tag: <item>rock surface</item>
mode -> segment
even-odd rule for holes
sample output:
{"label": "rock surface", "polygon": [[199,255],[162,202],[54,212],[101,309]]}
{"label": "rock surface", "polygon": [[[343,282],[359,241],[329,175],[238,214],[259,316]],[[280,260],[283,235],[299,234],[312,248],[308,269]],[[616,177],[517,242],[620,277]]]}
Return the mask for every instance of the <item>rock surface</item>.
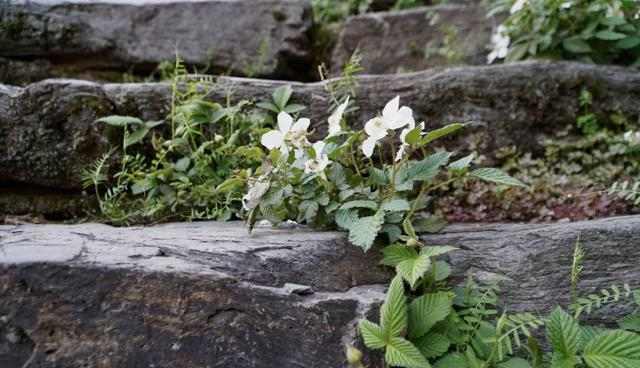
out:
{"label": "rock surface", "polygon": [[[377,267],[379,253],[362,254],[360,250],[347,244],[344,233],[314,231],[298,228],[258,228],[249,236],[241,223],[175,223],[147,228],[113,228],[100,224],[0,226],[0,362],[4,366],[44,367],[77,366],[133,367],[154,365],[158,367],[344,367],[344,344],[357,340],[356,320],[376,313],[390,275]],[[571,257],[576,239],[579,235],[587,252],[584,274],[579,285],[581,292],[592,292],[593,288],[628,281],[637,287],[640,271],[636,265],[640,252],[636,241],[640,236],[640,216],[567,224],[541,225],[456,225],[447,228],[444,233],[423,238],[430,244],[448,244],[461,248],[449,257],[459,281],[468,270],[482,282],[495,275],[507,275],[512,281],[502,285],[502,305],[510,311],[548,312],[555,304],[567,302]],[[368,367],[380,367],[379,356],[365,355]],[[291,285],[308,287],[305,293],[292,293]]]}
{"label": "rock surface", "polygon": [[[0,363],[7,367],[77,367],[85,365],[111,367],[345,367],[344,344],[355,340],[355,324],[383,299],[387,274],[378,268],[374,255],[365,257],[339,233],[322,233],[303,230],[275,230],[259,228],[249,237],[243,225],[228,223],[183,223],[147,228],[118,229],[94,224],[68,226],[58,225],[0,226],[0,233]],[[312,293],[291,293],[286,284],[297,284],[309,287]],[[379,366],[375,357],[368,356],[373,367]]]}
{"label": "rock surface", "polygon": [[[101,71],[108,70],[127,71],[134,68],[141,73],[149,73],[159,62],[175,60],[176,48],[187,64],[210,67],[209,72],[231,72],[237,75],[244,75],[248,72],[267,77],[295,77],[306,76],[310,70],[312,14],[308,2],[293,0],[241,0],[237,1],[213,0],[187,2],[181,1],[162,1],[96,2],[56,0],[41,2],[3,1],[0,5],[0,57],[19,60],[40,60],[34,68],[39,71],[49,72],[51,76],[77,75],[87,70]],[[5,80],[15,79],[20,75],[6,74]],[[11,70],[11,63],[4,61],[4,68]],[[40,77],[35,73],[31,79]]]}
{"label": "rock surface", "polygon": [[487,18],[485,7],[481,4],[473,4],[439,5],[401,11],[369,13],[357,16],[349,17],[339,36],[331,58],[331,66],[334,73],[340,73],[344,65],[355,51],[359,50],[363,57],[361,64],[366,74],[391,74],[402,72],[421,70],[436,66],[457,64],[476,65],[486,64],[486,57],[489,51],[491,36],[499,22],[496,18]]}
{"label": "rock surface", "polygon": [[[576,117],[580,114],[578,100],[581,89],[587,88],[594,96],[593,111],[601,124],[607,125],[613,111],[620,110],[631,122],[640,118],[640,74],[630,69],[565,62],[525,62],[507,65],[438,69],[404,75],[366,75],[358,77],[356,102],[361,111],[346,118],[352,126],[359,127],[382,108],[386,102],[397,95],[401,95],[401,103],[413,107],[418,120],[425,120],[429,129],[453,122],[472,122],[469,129],[444,142],[451,150],[476,150],[491,158],[497,149],[513,146],[524,152],[542,153],[542,141],[554,137],[568,126],[574,126]],[[162,83],[132,84],[101,84],[72,80],[47,80],[23,88],[0,86],[0,178],[7,181],[76,190],[80,188],[80,175],[86,166],[101,155],[111,145],[108,132],[103,125],[94,123],[97,118],[112,114],[137,116],[143,119],[164,119],[170,107],[170,86]],[[326,82],[313,83],[291,83],[294,90],[292,101],[308,106],[303,115],[311,117],[313,126],[319,136],[326,132],[328,97],[324,88]],[[224,101],[228,87],[233,89],[233,99],[269,100],[274,89],[287,82],[236,78],[220,78],[220,86],[211,95],[213,100]]]}

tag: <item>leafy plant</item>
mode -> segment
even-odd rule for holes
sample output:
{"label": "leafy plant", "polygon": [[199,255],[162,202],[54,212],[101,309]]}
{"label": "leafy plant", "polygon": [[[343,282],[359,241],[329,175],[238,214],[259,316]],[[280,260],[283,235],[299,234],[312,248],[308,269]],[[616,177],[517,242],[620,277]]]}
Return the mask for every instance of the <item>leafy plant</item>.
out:
{"label": "leafy plant", "polygon": [[490,14],[507,11],[511,13],[498,30],[493,40],[494,50],[489,57],[489,62],[499,58],[509,62],[533,58],[572,59],[599,64],[612,64],[627,65],[636,68],[640,67],[640,4],[633,0],[498,0]]}
{"label": "leafy plant", "polygon": [[[121,145],[111,150],[87,170],[84,177],[85,187],[93,187],[103,216],[113,223],[122,224],[150,221],[208,219],[227,220],[240,211],[242,193],[238,190],[215,190],[239,167],[255,167],[262,158],[252,148],[266,122],[266,116],[245,100],[232,104],[232,91],[227,89],[227,99],[222,104],[209,101],[212,88],[222,88],[210,77],[193,77],[188,74],[181,60],[177,58],[172,79],[171,111],[165,120],[157,121],[143,121],[135,117],[113,116],[102,118],[98,122],[120,131],[122,136]],[[154,154],[150,157],[148,150],[153,150]],[[112,161],[119,161],[117,166]]]}

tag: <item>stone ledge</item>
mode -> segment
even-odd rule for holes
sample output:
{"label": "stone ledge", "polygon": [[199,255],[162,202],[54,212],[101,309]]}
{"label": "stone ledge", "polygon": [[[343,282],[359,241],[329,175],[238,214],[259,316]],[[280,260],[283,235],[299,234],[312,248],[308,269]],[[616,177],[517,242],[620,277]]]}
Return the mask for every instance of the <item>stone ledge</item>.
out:
{"label": "stone ledge", "polygon": [[[471,129],[441,143],[455,151],[475,150],[488,156],[489,162],[497,149],[515,145],[520,152],[542,153],[542,140],[556,137],[559,131],[574,125],[579,112],[578,97],[582,88],[590,89],[594,97],[593,111],[601,124],[607,124],[612,113],[619,110],[634,122],[640,115],[640,72],[618,67],[605,67],[579,63],[548,62],[525,62],[506,65],[437,69],[403,75],[365,75],[358,77],[357,100],[360,111],[348,118],[353,126],[360,126],[383,107],[386,102],[397,95],[401,95],[401,102],[414,108],[417,119],[424,119],[429,130],[452,122],[471,122]],[[52,187],[79,190],[82,171],[112,145],[103,132],[103,126],[95,123],[96,119],[110,114],[133,115],[147,120],[166,118],[170,104],[170,86],[162,83],[130,84],[100,84],[74,80],[46,80],[24,88],[0,86],[0,177],[8,181]],[[302,114],[310,117],[319,137],[326,133],[328,97],[323,83],[291,83],[294,89],[293,100],[308,107]],[[231,87],[235,100],[269,100],[274,89],[288,82],[237,78],[220,78],[220,86],[211,93],[212,100],[223,101],[226,97],[226,89]]]}
{"label": "stone ledge", "polygon": [[[344,367],[344,344],[357,340],[356,323],[361,317],[375,315],[391,274],[378,268],[379,253],[362,254],[359,249],[347,244],[345,234],[338,232],[318,232],[303,228],[257,228],[253,235],[246,235],[244,223],[172,223],[153,227],[114,228],[101,224],[0,226],[0,361],[16,367],[26,363],[43,367],[74,366],[106,362],[106,367],[140,366],[173,367]],[[587,222],[543,225],[452,225],[441,234],[423,237],[428,244],[448,244],[461,248],[449,256],[456,280],[464,284],[465,273],[470,271],[481,284],[498,275],[509,276],[502,288],[502,307],[512,312],[528,310],[543,313],[568,301],[571,258],[576,238],[580,236],[587,252],[584,273],[579,285],[581,292],[592,292],[594,288],[627,281],[637,287],[640,271],[636,266],[640,255],[640,215]],[[291,292],[290,283],[309,286],[313,294]],[[369,367],[381,367],[380,355],[365,355]]]}
{"label": "stone ledge", "polygon": [[[349,17],[339,36],[331,58],[331,65],[334,73],[339,73],[354,52],[359,49],[363,56],[361,64],[367,74],[393,74],[403,71],[416,71],[438,66],[455,64],[478,65],[486,64],[486,57],[490,50],[491,35],[500,21],[494,17],[487,18],[485,6],[477,3],[473,4],[436,5],[401,11],[367,13],[362,15]],[[454,58],[431,54],[428,58],[425,53],[427,46],[456,54]],[[455,29],[455,35],[451,36],[453,45],[445,44],[447,32]]]}
{"label": "stone ledge", "polygon": [[124,72],[136,66],[139,72],[150,72],[158,63],[175,59],[176,47],[187,64],[202,66],[209,65],[212,72],[230,72],[242,76],[244,68],[254,65],[262,69],[257,71],[257,75],[272,77],[307,78],[310,71],[312,15],[309,2],[293,0],[258,0],[154,1],[148,2],[134,1],[113,3],[59,0],[43,2],[24,2],[11,0],[0,3],[0,15],[3,19],[3,25],[0,29],[0,56],[8,58],[0,61],[6,67],[4,79],[21,78],[20,71],[31,64],[12,65],[12,60],[36,60],[35,71],[50,75],[81,75],[92,70],[97,73],[112,71]]}

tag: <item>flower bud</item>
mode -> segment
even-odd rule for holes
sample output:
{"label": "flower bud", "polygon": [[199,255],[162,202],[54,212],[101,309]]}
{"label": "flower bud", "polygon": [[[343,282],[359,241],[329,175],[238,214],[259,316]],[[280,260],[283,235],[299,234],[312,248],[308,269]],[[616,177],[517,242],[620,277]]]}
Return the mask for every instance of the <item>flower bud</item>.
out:
{"label": "flower bud", "polygon": [[362,357],[362,352],[358,349],[350,345],[348,346],[347,347],[347,359],[350,365],[355,365],[359,364]]}

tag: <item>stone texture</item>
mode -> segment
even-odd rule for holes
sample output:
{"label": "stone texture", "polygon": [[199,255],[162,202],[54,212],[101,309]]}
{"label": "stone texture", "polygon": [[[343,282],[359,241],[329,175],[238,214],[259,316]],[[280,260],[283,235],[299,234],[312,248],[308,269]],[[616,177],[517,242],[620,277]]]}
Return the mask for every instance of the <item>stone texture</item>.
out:
{"label": "stone texture", "polygon": [[[183,223],[147,228],[118,229],[96,224],[72,225],[0,226],[0,360],[8,367],[68,367],[91,366],[114,367],[345,367],[344,345],[355,340],[355,324],[384,298],[384,283],[390,276],[377,267],[377,255],[364,256],[339,233],[323,233],[304,230],[258,228],[250,237],[243,225],[236,223]],[[287,291],[288,282],[308,286],[313,293],[298,294]],[[379,367],[379,357],[367,355],[371,367]]]}
{"label": "stone texture", "polygon": [[[578,284],[578,289],[583,295],[614,284],[622,285],[626,281],[636,290],[639,286],[640,272],[637,263],[640,258],[640,249],[638,241],[640,237],[640,216],[625,216],[583,222],[548,224],[483,224],[446,226],[444,233],[422,237],[427,244],[453,245],[461,249],[450,254],[447,259],[453,266],[455,278],[459,283],[463,283],[467,273],[471,272],[479,282],[486,282],[500,276],[507,277],[501,284],[500,298],[502,307],[510,311],[532,311],[545,315],[557,305],[567,306],[570,302],[570,276],[574,249],[578,236],[586,252],[583,273]],[[621,316],[614,311],[608,316],[597,315],[598,322],[611,323]]]}
{"label": "stone texture", "polygon": [[331,66],[334,73],[338,75],[356,48],[364,55],[361,64],[367,74],[392,74],[400,72],[415,71],[437,66],[457,64],[478,65],[486,64],[486,57],[490,48],[490,40],[494,29],[499,23],[499,19],[486,17],[487,11],[483,5],[477,2],[473,4],[438,5],[401,11],[368,13],[348,18],[346,24],[339,36],[331,58]]}
{"label": "stone texture", "polygon": [[[101,224],[0,226],[0,362],[4,366],[44,367],[79,366],[130,367],[344,367],[344,344],[358,339],[355,324],[360,317],[375,315],[391,274],[378,269],[379,252],[364,253],[347,243],[345,234],[288,227],[277,229],[259,227],[250,236],[242,223],[215,223],[202,222],[169,224],[152,227],[114,228]],[[587,252],[584,273],[579,284],[580,292],[590,292],[597,287],[628,281],[635,287],[640,275],[636,262],[640,254],[636,239],[640,238],[640,216],[565,224],[539,225],[452,225],[441,234],[423,237],[428,244],[448,244],[461,248],[449,256],[457,280],[463,283],[467,271],[482,283],[500,274],[512,279],[502,285],[502,306],[512,312],[525,310],[544,313],[568,301],[570,261],[576,239],[579,235]],[[379,355],[365,355],[367,367],[381,367]],[[292,293],[291,284],[308,287],[305,293]]]}
{"label": "stone texture", "polygon": [[[541,154],[541,141],[554,137],[568,126],[574,126],[579,111],[578,98],[581,89],[586,88],[595,96],[593,110],[600,122],[606,125],[612,112],[619,108],[632,122],[640,118],[640,74],[630,69],[565,62],[524,62],[505,65],[439,69],[404,75],[365,75],[358,77],[356,102],[361,111],[347,118],[354,127],[362,126],[366,120],[380,111],[386,102],[397,95],[401,95],[401,103],[413,107],[418,120],[425,120],[429,129],[453,122],[472,122],[469,129],[441,143],[452,150],[476,150],[491,159],[495,150],[509,146],[517,146],[518,150]],[[166,84],[101,84],[71,80],[48,80],[23,88],[0,86],[0,177],[5,181],[76,190],[80,189],[80,175],[84,168],[110,146],[110,132],[104,125],[94,123],[97,118],[110,114],[131,115],[147,119],[163,119],[168,114],[170,103],[170,87]],[[309,106],[302,114],[311,117],[313,126],[319,137],[326,132],[328,98],[324,82],[312,83],[291,83],[294,90],[292,101]],[[228,88],[232,88],[234,99],[269,100],[274,88],[288,82],[235,78],[220,78],[220,86],[211,93],[211,99],[222,101]]]}
{"label": "stone texture", "polygon": [[[273,77],[306,77],[309,71],[312,19],[310,6],[307,2],[294,0],[253,0],[164,1],[96,2],[55,0],[41,2],[3,1],[0,5],[0,57],[19,60],[38,60],[44,70],[34,66],[40,73],[49,71],[55,76],[80,74],[87,70],[103,71],[108,70],[126,71],[134,68],[141,73],[149,73],[159,62],[175,60],[176,47],[187,64],[211,67],[210,72],[230,72],[243,75],[246,67],[259,66],[258,75]],[[21,80],[38,78],[27,75]],[[5,63],[5,68],[11,68],[10,63]],[[8,75],[7,80],[16,78]]]}

